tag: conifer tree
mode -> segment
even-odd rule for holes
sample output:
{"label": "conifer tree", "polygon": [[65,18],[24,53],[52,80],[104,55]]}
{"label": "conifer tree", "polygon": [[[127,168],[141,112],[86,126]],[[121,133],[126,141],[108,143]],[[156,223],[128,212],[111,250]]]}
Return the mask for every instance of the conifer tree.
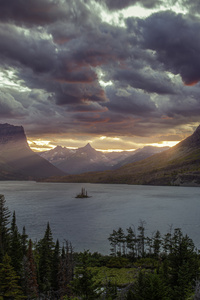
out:
{"label": "conifer tree", "polygon": [[10,216],[11,215],[9,210],[7,206],[6,207],[6,203],[4,195],[0,194],[0,262],[2,262],[3,257],[6,252],[8,252],[9,244],[9,226],[8,228]]}
{"label": "conifer tree", "polygon": [[117,254],[117,231],[115,230],[113,230],[112,235],[111,233],[108,239],[110,243],[111,247],[111,249],[110,249],[112,253],[111,255],[114,256],[118,255]]}
{"label": "conifer tree", "polygon": [[155,257],[159,257],[157,256],[159,255],[162,241],[160,231],[157,230],[154,236],[153,237],[153,248]]}
{"label": "conifer tree", "polygon": [[186,235],[184,237],[180,229],[175,229],[173,239],[174,243],[173,244],[172,253],[168,255],[168,262],[169,268],[168,272],[169,274],[168,279],[168,283],[171,287],[173,291],[171,299],[182,300],[187,299],[187,295],[191,293],[193,287],[193,283],[199,275],[199,263],[197,255],[195,251],[194,242]]}
{"label": "conifer tree", "polygon": [[138,229],[139,233],[137,237],[138,241],[138,255],[142,257],[144,257],[145,253],[145,226],[146,222],[141,220],[140,221],[140,225],[139,223]]}
{"label": "conifer tree", "polygon": [[20,287],[18,284],[19,276],[18,277],[14,269],[11,265],[11,259],[6,253],[0,266],[0,296],[4,298],[2,299],[17,300],[24,299],[21,288]]}
{"label": "conifer tree", "polygon": [[27,243],[28,235],[26,233],[26,229],[24,225],[23,228],[21,238],[22,248],[23,256],[26,255],[27,251]]}
{"label": "conifer tree", "polygon": [[134,230],[130,226],[127,230],[126,241],[127,247],[129,250],[129,254],[132,259],[134,259],[135,258],[137,254],[136,252],[136,248],[137,244],[136,246],[137,241],[136,240],[136,236]]}
{"label": "conifer tree", "polygon": [[28,248],[26,257],[23,259],[25,259],[24,264],[24,277],[23,282],[25,294],[28,298],[29,299],[34,299],[38,297],[38,292],[37,273],[36,266],[33,253],[32,246],[32,242],[33,241],[29,240]]}
{"label": "conifer tree", "polygon": [[59,274],[60,258],[60,249],[59,242],[57,239],[55,247],[53,251],[52,264],[52,269],[51,280],[51,284],[53,291],[58,291],[59,289]]}
{"label": "conifer tree", "polygon": [[70,285],[70,284],[73,279],[74,271],[74,267],[73,248],[71,244],[67,241],[65,241],[65,248],[63,245],[62,252],[59,270],[59,294],[62,300],[62,298],[65,294],[66,295],[70,297],[72,293],[72,291]]}
{"label": "conifer tree", "polygon": [[93,300],[98,298],[99,297],[99,293],[97,292],[98,284],[94,282],[96,281],[94,279],[94,275],[91,271],[88,266],[88,255],[89,255],[88,251],[84,251],[81,255],[80,259],[80,263],[77,269],[74,280],[72,282],[72,288],[75,294],[75,295],[80,296],[82,300]]}
{"label": "conifer tree", "polygon": [[11,258],[11,261],[12,265],[19,276],[21,275],[22,266],[22,262],[23,256],[22,247],[21,236],[18,230],[18,228],[16,224],[16,217],[15,212],[14,210],[11,224],[10,237],[10,245],[9,254]]}
{"label": "conifer tree", "polygon": [[53,255],[54,244],[51,229],[49,223],[47,223],[46,232],[45,230],[44,238],[39,241],[39,248],[38,246],[39,254],[39,284],[41,291],[46,293],[50,291],[51,287],[51,280],[52,270],[51,272]]}
{"label": "conifer tree", "polygon": [[118,254],[119,256],[124,255],[125,255],[125,244],[126,240],[123,229],[120,226],[117,232],[117,240],[118,250]]}

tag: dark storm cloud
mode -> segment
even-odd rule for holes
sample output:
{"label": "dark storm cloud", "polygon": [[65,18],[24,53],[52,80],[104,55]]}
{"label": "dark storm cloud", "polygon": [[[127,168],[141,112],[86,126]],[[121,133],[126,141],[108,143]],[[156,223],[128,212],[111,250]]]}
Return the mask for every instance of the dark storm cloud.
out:
{"label": "dark storm cloud", "polygon": [[79,18],[83,23],[88,17],[89,11],[82,1],[69,0],[65,1],[59,0],[6,0],[0,0],[0,21],[14,23],[19,25],[28,26],[36,26],[40,25],[42,26],[51,24],[57,21],[64,20],[79,22]]}
{"label": "dark storm cloud", "polygon": [[53,66],[55,59],[55,51],[54,46],[50,43],[48,39],[42,37],[42,35],[36,32],[32,32],[32,36],[28,34],[23,30],[14,26],[15,25],[0,24],[0,41],[1,39],[0,48],[0,54],[1,64],[13,66],[18,67],[24,67],[31,68],[35,72],[47,72],[51,70]]}
{"label": "dark storm cloud", "polygon": [[146,8],[154,8],[162,4],[162,1],[158,0],[122,0],[99,0],[103,3],[104,2],[108,8],[108,9],[113,10],[118,10],[132,6],[136,4],[140,4],[142,6]]}
{"label": "dark storm cloud", "polygon": [[197,83],[200,79],[200,58],[199,54],[200,50],[200,40],[199,35],[200,29],[200,25],[199,21],[184,15],[178,14],[168,11],[167,12],[157,13],[151,16],[145,20],[141,20],[139,26],[141,26],[143,38],[143,46],[156,52],[158,60],[163,64],[167,70],[175,74],[180,74],[185,84],[190,85]]}
{"label": "dark storm cloud", "polygon": [[18,119],[26,115],[27,113],[27,112],[21,104],[20,102],[16,101],[11,92],[9,94],[9,90],[3,89],[1,89],[0,92],[0,117],[3,118],[16,118]]}
{"label": "dark storm cloud", "polygon": [[17,1],[9,0],[0,0],[0,20],[3,21],[14,22],[22,24],[38,24],[43,25],[46,23],[50,23],[55,20],[62,15],[64,14],[58,5],[60,1],[38,0],[28,0],[30,1],[22,0],[15,0]]}
{"label": "dark storm cloud", "polygon": [[147,92],[152,93],[156,93],[161,95],[164,94],[174,94],[175,92],[175,88],[172,83],[170,79],[165,74],[157,72],[157,73],[152,70],[144,70],[146,69],[138,70],[129,67],[129,69],[126,69],[116,70],[113,75],[112,78],[114,80],[138,89],[144,90]]}
{"label": "dark storm cloud", "polygon": [[[159,106],[161,111],[167,116],[173,118],[185,117],[192,118],[196,118],[198,121],[198,117],[200,113],[200,105],[199,96],[200,88],[200,84],[199,84],[195,87],[179,87],[179,89],[176,95],[171,95],[165,99],[162,99],[165,101],[160,102]],[[178,85],[177,88],[178,89]]]}
{"label": "dark storm cloud", "polygon": [[[97,81],[97,76],[94,70],[92,70],[90,65],[94,62],[95,53],[93,56],[92,61],[85,61],[86,54],[79,57],[78,53],[80,49],[76,51],[76,47],[72,46],[70,51],[59,49],[56,48],[49,38],[43,36],[43,32],[32,31],[32,35],[27,35],[25,31],[12,25],[0,25],[0,36],[1,40],[0,47],[0,56],[1,62],[4,67],[15,67],[18,73],[18,76],[25,81],[27,86],[31,88],[38,88],[43,89],[54,94],[54,97],[58,104],[75,103],[86,100],[99,101],[105,101],[105,97],[104,92],[99,85]],[[95,55],[99,58],[99,53]]]}
{"label": "dark storm cloud", "polygon": [[110,102],[106,104],[106,105],[111,112],[116,111],[114,112],[125,114],[130,114],[139,116],[143,116],[151,113],[155,111],[155,105],[151,99],[150,96],[141,92],[137,92],[133,89],[127,89],[119,88],[116,84],[116,86],[107,87],[106,89],[106,93],[108,97],[110,100]]}
{"label": "dark storm cloud", "polygon": [[[19,89],[0,93],[0,114],[3,119],[21,119],[29,132],[40,133],[41,129],[45,133],[65,132],[101,134],[118,135],[137,135],[146,136],[152,133],[160,132],[185,123],[190,113],[190,121],[196,121],[199,114],[199,98],[200,88],[198,84],[192,87],[184,86],[180,81],[179,74],[186,84],[192,84],[200,80],[200,61],[199,57],[200,43],[199,34],[200,26],[198,20],[188,15],[180,15],[170,12],[157,13],[145,19],[134,18],[124,19],[125,26],[112,25],[102,21],[101,16],[103,9],[111,12],[135,5],[139,5],[148,8],[158,8],[162,2],[158,0],[129,1],[107,0],[98,1],[90,0],[30,0],[0,1],[0,66],[5,70],[12,71],[19,85],[30,88],[26,90]],[[192,1],[189,10],[198,9],[198,4]],[[112,83],[111,87],[107,86],[99,80]],[[189,1],[183,0],[182,3],[189,5]]]}

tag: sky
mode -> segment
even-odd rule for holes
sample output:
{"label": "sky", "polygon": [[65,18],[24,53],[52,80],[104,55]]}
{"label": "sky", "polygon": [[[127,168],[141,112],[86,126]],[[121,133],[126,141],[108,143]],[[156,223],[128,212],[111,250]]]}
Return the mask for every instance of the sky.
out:
{"label": "sky", "polygon": [[140,148],[146,145],[172,146],[193,133],[200,121],[200,2],[195,0],[81,0],[0,0],[0,122],[23,126],[32,149],[40,151],[50,149],[58,145],[75,148],[84,146],[89,142],[96,150],[128,150]]}

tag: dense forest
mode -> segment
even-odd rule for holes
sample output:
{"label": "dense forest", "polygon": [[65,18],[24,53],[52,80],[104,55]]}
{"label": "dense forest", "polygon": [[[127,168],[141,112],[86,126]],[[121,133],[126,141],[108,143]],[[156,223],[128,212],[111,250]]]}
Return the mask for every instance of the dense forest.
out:
{"label": "dense forest", "polygon": [[108,238],[111,246],[111,255],[102,255],[98,253],[90,253],[88,249],[81,253],[76,253],[70,242],[66,240],[60,245],[58,240],[54,241],[49,222],[46,227],[43,238],[38,241],[33,241],[27,237],[25,226],[20,234],[18,229],[15,212],[11,214],[7,206],[4,195],[0,195],[0,300],[7,299],[51,299],[76,300],[80,299],[87,300],[97,299],[146,300],[195,300],[200,299],[200,259],[199,252],[190,238],[182,233],[181,229],[170,227],[168,232],[163,237],[158,230],[150,237],[146,236],[145,222],[141,220],[136,229],[133,225],[125,230],[119,228],[112,232]]}

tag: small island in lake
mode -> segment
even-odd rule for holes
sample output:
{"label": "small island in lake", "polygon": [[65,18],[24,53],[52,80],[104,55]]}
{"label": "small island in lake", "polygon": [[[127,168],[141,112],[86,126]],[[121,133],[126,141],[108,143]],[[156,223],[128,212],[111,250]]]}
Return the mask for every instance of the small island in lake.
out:
{"label": "small island in lake", "polygon": [[89,198],[92,196],[88,196],[87,192],[83,187],[81,190],[81,193],[77,194],[76,198]]}

